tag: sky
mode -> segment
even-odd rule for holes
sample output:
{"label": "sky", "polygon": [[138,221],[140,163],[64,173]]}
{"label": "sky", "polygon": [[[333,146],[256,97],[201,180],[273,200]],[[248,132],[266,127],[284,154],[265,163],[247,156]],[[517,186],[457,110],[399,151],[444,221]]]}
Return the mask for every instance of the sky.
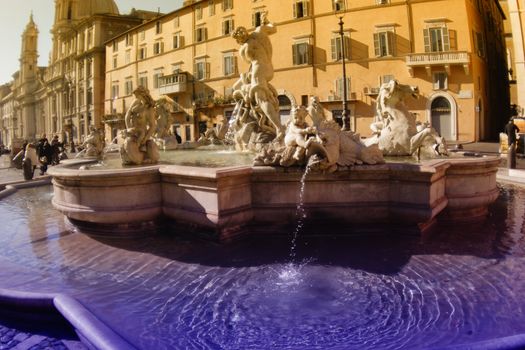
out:
{"label": "sky", "polygon": [[[12,76],[19,68],[19,61],[21,50],[21,36],[29,20],[30,15],[32,10],[34,19],[39,31],[38,47],[39,55],[39,66],[48,66],[49,53],[51,49],[51,38],[50,31],[54,18],[54,0],[20,0],[13,2],[13,0],[0,0],[0,42],[2,49],[0,52],[0,84],[6,83],[12,80]],[[179,8],[182,4],[182,0],[115,0],[121,14],[129,13],[132,8],[154,11],[157,11],[160,7],[160,12],[167,13]]]}

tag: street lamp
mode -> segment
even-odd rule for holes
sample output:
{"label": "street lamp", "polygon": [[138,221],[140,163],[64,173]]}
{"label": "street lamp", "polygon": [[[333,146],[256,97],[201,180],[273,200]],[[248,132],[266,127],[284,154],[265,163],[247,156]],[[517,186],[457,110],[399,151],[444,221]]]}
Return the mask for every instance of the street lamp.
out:
{"label": "street lamp", "polygon": [[339,20],[339,25],[340,29],[339,31],[340,37],[341,57],[342,61],[343,81],[342,80],[343,88],[343,92],[342,101],[343,105],[342,116],[343,123],[342,130],[346,131],[350,131],[350,123],[349,112],[347,106],[347,79],[346,74],[345,53],[346,49],[345,46],[344,33],[343,24],[344,26],[343,18],[347,9],[347,0],[333,0],[333,8],[334,14]]}

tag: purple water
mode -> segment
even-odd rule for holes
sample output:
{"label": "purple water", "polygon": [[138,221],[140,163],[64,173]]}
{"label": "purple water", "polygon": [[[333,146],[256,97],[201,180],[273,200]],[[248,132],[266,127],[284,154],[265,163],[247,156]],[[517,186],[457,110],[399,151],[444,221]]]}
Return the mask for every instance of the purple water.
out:
{"label": "purple water", "polygon": [[475,224],[438,227],[435,232],[423,237],[394,235],[386,228],[382,234],[334,236],[322,231],[316,236],[297,235],[296,263],[290,265],[290,237],[251,239],[225,245],[182,237],[170,232],[133,240],[94,238],[74,231],[51,206],[52,187],[22,190],[0,202],[0,267],[0,287],[39,292],[63,292],[74,296],[119,333],[141,349],[411,349],[438,348],[453,344],[462,344],[525,333],[525,243],[524,234],[525,188],[504,186],[486,221]]}

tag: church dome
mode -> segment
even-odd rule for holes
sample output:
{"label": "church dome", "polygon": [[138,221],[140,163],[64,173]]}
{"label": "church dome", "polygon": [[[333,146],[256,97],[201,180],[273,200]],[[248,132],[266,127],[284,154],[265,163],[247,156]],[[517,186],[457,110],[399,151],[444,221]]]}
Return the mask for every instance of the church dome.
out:
{"label": "church dome", "polygon": [[99,14],[114,14],[116,15],[120,13],[117,6],[113,0],[83,0],[78,3],[79,8],[78,9],[78,14],[80,18],[84,17],[88,17],[92,15]]}

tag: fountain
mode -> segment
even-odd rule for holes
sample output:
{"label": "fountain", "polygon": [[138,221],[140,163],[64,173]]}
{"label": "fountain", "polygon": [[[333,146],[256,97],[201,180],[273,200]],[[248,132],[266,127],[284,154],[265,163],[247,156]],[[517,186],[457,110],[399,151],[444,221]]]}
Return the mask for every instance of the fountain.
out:
{"label": "fountain", "polygon": [[[439,220],[468,220],[486,215],[488,206],[497,198],[496,175],[499,158],[489,157],[468,159],[455,157],[429,158],[433,152],[445,153],[444,142],[431,127],[419,125],[402,101],[409,96],[417,97],[418,88],[392,81],[381,86],[376,119],[372,125],[375,135],[365,140],[350,131],[342,131],[336,123],[325,119],[317,98],[313,97],[309,107],[295,106],[292,111],[291,122],[285,127],[279,123],[276,89],[269,83],[274,73],[271,61],[272,48],[269,37],[277,29],[264,17],[263,24],[250,34],[241,26],[232,35],[240,45],[239,55],[250,63],[250,71],[242,74],[234,86],[236,105],[230,132],[236,149],[257,151],[253,165],[226,166],[218,168],[186,166],[159,163],[158,148],[153,138],[157,126],[154,110],[155,103],[145,88],[139,87],[134,93],[136,98],[126,114],[125,139],[120,151],[123,164],[143,165],[116,169],[73,165],[56,166],[48,171],[53,177],[54,190],[53,205],[78,227],[101,234],[124,234],[141,232],[161,222],[170,222],[177,226],[195,227],[221,240],[249,233],[268,231],[286,231],[288,223],[294,220],[303,166],[309,167],[311,174],[305,182],[308,189],[304,195],[304,209],[308,216],[305,226],[328,225],[346,227],[385,225],[397,226],[422,232]],[[415,155],[428,158],[420,163],[384,162],[383,155]],[[309,114],[314,123],[311,127],[305,122]]]}
{"label": "fountain", "polygon": [[[285,349],[326,348],[393,349],[518,348],[525,345],[523,299],[516,297],[525,293],[525,249],[522,236],[525,190],[509,186],[497,187],[496,176],[499,159],[492,157],[468,158],[434,158],[415,163],[384,161],[383,154],[390,154],[388,143],[400,154],[426,156],[444,145],[431,128],[418,126],[401,104],[406,86],[396,82],[383,88],[393,90],[394,100],[386,100],[373,126],[377,135],[367,141],[325,119],[315,97],[308,108],[294,107],[291,124],[284,128],[275,117],[274,89],[271,85],[271,48],[267,36],[276,29],[263,17],[263,25],[251,34],[239,28],[235,35],[241,46],[241,57],[247,58],[250,45],[262,45],[267,55],[236,83],[236,104],[231,135],[238,149],[256,150],[255,165],[195,166],[168,164],[157,156],[152,135],[155,128],[151,101],[141,93],[126,115],[127,127],[121,153],[123,162],[134,166],[108,167],[96,166],[97,160],[82,159],[49,169],[54,185],[19,191],[0,202],[0,218],[6,224],[0,237],[0,288],[17,289],[21,294],[8,295],[0,289],[0,304],[37,305],[39,310],[58,310],[74,327],[82,339],[92,347],[104,349],[251,348]],[[221,244],[195,238],[203,235],[225,241],[243,234],[244,239]],[[305,124],[306,114],[311,115],[314,125]],[[414,230],[426,235],[405,235]],[[410,132],[397,127],[402,124],[410,127]],[[292,240],[282,234],[293,232]],[[27,294],[36,290],[44,294]]]}

